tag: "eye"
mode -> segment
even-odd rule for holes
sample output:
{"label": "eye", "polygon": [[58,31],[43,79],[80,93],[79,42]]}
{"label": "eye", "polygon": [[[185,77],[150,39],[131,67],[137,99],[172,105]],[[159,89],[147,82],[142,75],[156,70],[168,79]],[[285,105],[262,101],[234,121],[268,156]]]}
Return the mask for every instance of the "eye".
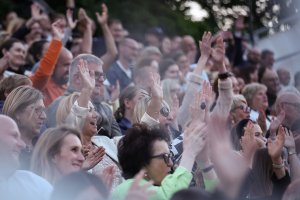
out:
{"label": "eye", "polygon": [[73,147],[71,150],[72,152],[77,153],[79,148],[77,147]]}

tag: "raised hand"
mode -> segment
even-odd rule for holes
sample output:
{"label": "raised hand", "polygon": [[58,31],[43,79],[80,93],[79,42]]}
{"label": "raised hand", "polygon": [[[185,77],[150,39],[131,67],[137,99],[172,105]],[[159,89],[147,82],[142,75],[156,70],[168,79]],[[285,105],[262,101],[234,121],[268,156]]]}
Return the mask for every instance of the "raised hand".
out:
{"label": "raised hand", "polygon": [[78,17],[79,21],[83,23],[85,27],[91,27],[92,23],[92,21],[88,16],[85,10],[86,9],[80,8],[78,13]]}
{"label": "raised hand", "polygon": [[110,192],[111,188],[112,190],[113,180],[116,175],[116,170],[114,166],[108,166],[105,168],[100,172],[96,173],[97,176],[102,179],[105,185],[106,185]]}
{"label": "raised hand", "polygon": [[89,170],[96,166],[103,158],[105,154],[105,149],[103,147],[100,147],[96,148],[94,150],[90,150],[87,156],[86,157],[85,161],[83,163],[82,168],[85,170]]}
{"label": "raised hand", "polygon": [[63,26],[61,26],[62,20],[60,19],[56,21],[52,24],[52,29],[53,39],[55,39],[61,41],[64,37],[64,29],[60,28]]}
{"label": "raised hand", "polygon": [[33,20],[38,21],[44,18],[44,15],[42,15],[40,6],[36,3],[33,3],[31,6],[31,15],[32,19],[35,19]]}
{"label": "raised hand", "polygon": [[211,46],[211,42],[212,36],[210,32],[204,32],[203,36],[202,37],[202,41],[199,41],[199,46],[201,53],[201,58],[205,58],[207,60],[211,54],[212,50]]}
{"label": "raised hand", "polygon": [[178,110],[179,108],[179,101],[177,95],[175,95],[172,97],[172,101],[170,115],[172,118],[172,119],[176,119]]}
{"label": "raised hand", "polygon": [[76,26],[78,22],[78,20],[74,20],[73,17],[73,11],[71,9],[67,9],[66,13],[67,23],[68,21],[68,26],[73,30]]}
{"label": "raised hand", "polygon": [[102,12],[100,16],[99,12],[97,12],[95,13],[97,18],[97,20],[100,25],[104,25],[107,24],[108,20],[108,9],[106,5],[106,4],[103,3],[102,6]]}
{"label": "raised hand", "polygon": [[227,71],[225,65],[224,67],[225,53],[225,48],[222,36],[220,35],[218,35],[216,41],[216,45],[214,49],[213,47],[212,53],[213,54],[211,54],[215,64],[215,66],[216,64],[220,73],[225,73]]}
{"label": "raised hand", "polygon": [[86,88],[92,90],[95,88],[95,83],[94,72],[89,70],[87,61],[80,59],[78,66],[80,76],[82,79],[83,84],[83,88]]}
{"label": "raised hand", "polygon": [[119,98],[120,92],[120,87],[119,80],[117,80],[115,85],[113,86],[111,86],[111,101],[114,102]]}
{"label": "raised hand", "polygon": [[160,100],[164,99],[163,98],[163,92],[160,82],[160,77],[158,73],[152,73],[151,80],[150,91],[151,89],[151,95],[152,99],[155,98],[159,99]]}
{"label": "raised hand", "polygon": [[284,128],[285,134],[285,140],[284,145],[291,153],[292,151],[295,152],[296,150],[295,140],[292,132],[293,131],[286,129],[288,128]]}
{"label": "raised hand", "polygon": [[283,127],[281,126],[280,125],[278,133],[275,139],[275,140],[270,139],[269,137],[268,142],[268,152],[272,160],[276,160],[280,158],[281,156],[281,155],[285,140],[285,131]]}
{"label": "raised hand", "polygon": [[153,185],[153,181],[150,181],[146,183],[143,185],[140,184],[145,174],[145,170],[141,170],[134,178],[134,180],[129,190],[125,199],[126,200],[147,200],[152,196],[156,193],[149,188]]}
{"label": "raised hand", "polygon": [[269,129],[270,129],[270,137],[274,137],[276,136],[276,132],[280,125],[280,123],[281,125],[285,117],[285,112],[283,109],[276,117],[276,118],[271,121]]}

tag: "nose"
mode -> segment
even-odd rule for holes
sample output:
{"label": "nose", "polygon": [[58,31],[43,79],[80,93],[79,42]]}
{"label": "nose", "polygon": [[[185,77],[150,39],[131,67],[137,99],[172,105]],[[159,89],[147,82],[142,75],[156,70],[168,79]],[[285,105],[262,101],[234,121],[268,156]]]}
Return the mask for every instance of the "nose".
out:
{"label": "nose", "polygon": [[78,153],[77,160],[82,163],[83,163],[85,159],[81,151]]}
{"label": "nose", "polygon": [[43,110],[40,116],[41,119],[45,120],[47,117],[46,112],[47,111]]}

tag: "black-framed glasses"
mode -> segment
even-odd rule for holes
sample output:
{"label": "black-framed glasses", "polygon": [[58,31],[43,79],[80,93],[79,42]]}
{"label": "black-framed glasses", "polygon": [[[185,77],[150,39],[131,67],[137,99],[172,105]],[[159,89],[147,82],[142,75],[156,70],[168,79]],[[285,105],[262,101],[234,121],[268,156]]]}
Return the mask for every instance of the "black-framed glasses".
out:
{"label": "black-framed glasses", "polygon": [[300,110],[300,103],[296,103],[286,102],[281,102],[284,104],[290,105],[294,107],[298,110]]}
{"label": "black-framed glasses", "polygon": [[239,109],[243,111],[244,112],[250,113],[251,112],[251,108],[249,106],[241,105],[239,106],[238,106],[231,110],[232,111],[237,110],[235,109]]}
{"label": "black-framed glasses", "polygon": [[156,155],[149,157],[153,159],[154,158],[163,159],[164,161],[167,165],[171,163],[173,159],[173,155],[170,153],[164,153],[162,154]]}

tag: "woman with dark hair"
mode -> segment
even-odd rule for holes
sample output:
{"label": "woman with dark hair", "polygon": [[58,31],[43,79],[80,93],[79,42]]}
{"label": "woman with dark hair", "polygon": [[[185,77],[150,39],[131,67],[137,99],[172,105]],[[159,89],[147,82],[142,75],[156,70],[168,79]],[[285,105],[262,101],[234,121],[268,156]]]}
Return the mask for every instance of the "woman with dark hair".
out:
{"label": "woman with dark hair", "polygon": [[196,157],[204,147],[206,131],[204,124],[197,125],[186,131],[183,143],[184,149],[180,163],[177,169],[172,173],[173,164],[172,157],[169,148],[169,139],[166,133],[159,129],[155,128],[150,129],[147,125],[141,124],[137,124],[133,126],[133,128],[129,129],[124,137],[120,141],[118,147],[118,157],[123,173],[124,178],[128,179],[114,189],[113,196],[116,199],[123,199],[126,195],[132,183],[134,177],[141,169],[145,169],[145,174],[143,184],[151,180],[153,181],[153,186],[150,187],[155,193],[151,199],[170,199],[175,192],[181,189],[188,187],[192,178],[191,171]]}
{"label": "woman with dark hair", "polygon": [[176,64],[174,60],[168,59],[164,59],[166,60],[162,60],[159,64],[159,73],[162,80],[169,78],[170,79],[178,79],[179,75],[179,68],[177,64]]}
{"label": "woman with dark hair", "polygon": [[108,198],[109,194],[108,190],[104,184],[101,179],[92,174],[80,171],[81,172],[75,172],[68,175],[64,177],[54,185],[54,189],[50,200],[85,200],[90,199],[105,200]]}
{"label": "woman with dark hair", "polygon": [[119,100],[119,107],[114,114],[117,121],[119,125],[123,135],[124,135],[127,129],[132,127],[133,120],[133,116],[134,108],[136,104],[140,99],[142,96],[140,91],[138,87],[134,86],[128,86],[121,92]]}

